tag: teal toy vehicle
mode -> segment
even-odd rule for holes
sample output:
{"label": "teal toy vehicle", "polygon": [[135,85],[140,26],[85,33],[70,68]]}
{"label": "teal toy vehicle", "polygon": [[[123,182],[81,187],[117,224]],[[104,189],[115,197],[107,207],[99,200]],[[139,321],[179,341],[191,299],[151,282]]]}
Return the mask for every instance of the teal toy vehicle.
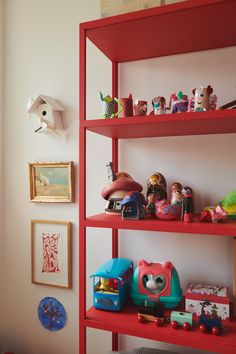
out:
{"label": "teal toy vehicle", "polygon": [[179,276],[176,270],[171,262],[159,263],[149,263],[144,260],[139,262],[137,267],[134,272],[133,276],[132,285],[130,293],[131,298],[136,305],[140,306],[143,304],[150,307],[154,307],[156,302],[160,302],[164,304],[166,309],[172,309],[178,306],[182,298],[182,290],[180,286]]}
{"label": "teal toy vehicle", "polygon": [[93,304],[95,308],[103,310],[118,311],[122,309],[126,302],[128,298],[131,285],[132,278],[133,272],[133,261],[125,258],[113,258],[108,261],[104,264],[93,274],[91,276],[93,279]]}

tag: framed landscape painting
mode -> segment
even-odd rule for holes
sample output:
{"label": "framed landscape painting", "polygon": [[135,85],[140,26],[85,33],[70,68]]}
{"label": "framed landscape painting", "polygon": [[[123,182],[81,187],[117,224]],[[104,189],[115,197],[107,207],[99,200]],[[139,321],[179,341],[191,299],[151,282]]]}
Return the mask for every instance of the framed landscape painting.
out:
{"label": "framed landscape painting", "polygon": [[72,249],[71,234],[71,222],[61,221],[33,220],[31,222],[31,273],[32,283],[47,285],[58,287],[67,288],[72,288],[72,266],[71,253]]}
{"label": "framed landscape painting", "polygon": [[73,162],[36,162],[34,163],[29,163],[30,192],[30,200],[33,202],[74,202],[74,169]]}

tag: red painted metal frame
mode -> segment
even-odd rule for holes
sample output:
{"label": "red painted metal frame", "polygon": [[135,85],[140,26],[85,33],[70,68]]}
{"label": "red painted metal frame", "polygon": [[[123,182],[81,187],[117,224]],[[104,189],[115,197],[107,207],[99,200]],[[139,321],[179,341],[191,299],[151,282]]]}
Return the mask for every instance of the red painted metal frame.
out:
{"label": "red painted metal frame", "polygon": [[[236,222],[218,225],[212,224],[201,224],[196,221],[187,225],[181,222],[171,222],[154,220],[131,221],[127,222],[118,217],[108,217],[104,214],[86,217],[86,132],[89,131],[112,138],[112,160],[115,171],[118,171],[118,139],[171,136],[232,133],[236,132],[236,110],[208,112],[197,112],[185,114],[171,115],[157,117],[137,117],[107,120],[86,120],[86,38],[91,40],[112,62],[112,95],[118,97],[118,63],[133,60],[148,58],[236,45],[236,23],[234,19],[236,11],[236,0],[192,0],[183,2],[88,22],[80,25],[80,92],[79,96],[80,104],[79,153],[79,208],[79,269],[80,280],[79,299],[79,354],[86,354],[86,328],[90,327],[108,331],[112,333],[112,350],[118,350],[118,333],[167,342],[227,354],[232,354],[236,352],[236,324],[235,320],[228,325],[228,332],[225,336],[213,337],[192,332],[173,331],[166,328],[157,329],[150,324],[141,325],[137,322],[134,307],[119,313],[102,312],[92,308],[86,311],[86,227],[103,227],[112,229],[112,257],[117,257],[119,253],[118,244],[118,229],[125,229],[170,232],[179,233],[217,235],[234,237],[234,253],[236,253],[235,241],[236,231]],[[236,303],[236,270],[234,270],[234,300]],[[181,33],[181,41],[176,41],[176,32]],[[156,45],[156,33],[158,33],[158,45]]]}

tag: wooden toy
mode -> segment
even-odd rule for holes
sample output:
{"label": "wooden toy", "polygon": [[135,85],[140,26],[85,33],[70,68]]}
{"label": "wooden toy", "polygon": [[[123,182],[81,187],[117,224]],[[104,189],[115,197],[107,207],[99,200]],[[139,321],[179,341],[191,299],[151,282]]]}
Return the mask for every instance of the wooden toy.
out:
{"label": "wooden toy", "polygon": [[102,196],[107,202],[105,209],[105,212],[109,214],[121,214],[121,202],[125,196],[128,191],[135,191],[142,192],[143,188],[140,184],[133,179],[128,173],[124,172],[115,173],[113,170],[111,161],[105,165],[108,167],[108,183],[103,189],[101,193]]}
{"label": "wooden toy", "polygon": [[155,217],[155,203],[158,199],[158,194],[154,193],[149,193],[147,197],[147,204],[145,210],[146,216],[149,217]]}
{"label": "wooden toy", "polygon": [[161,199],[163,200],[157,200],[155,203],[155,214],[158,219],[169,220],[175,220],[180,218],[181,216],[181,207],[178,205],[171,205],[171,203],[165,199]]}
{"label": "wooden toy", "polygon": [[182,298],[182,291],[180,285],[178,274],[176,270],[171,262],[159,263],[150,263],[144,260],[139,262],[135,270],[133,276],[132,285],[130,295],[133,301],[136,305],[141,306],[145,303],[147,307],[154,307],[156,302],[157,304],[159,302],[164,304],[166,309],[170,309],[174,308],[178,305]]}
{"label": "wooden toy", "polygon": [[144,207],[147,203],[144,196],[141,192],[133,191],[129,191],[131,192],[127,192],[124,198],[121,202],[122,210],[122,218],[125,219],[144,219],[145,217],[145,211]]}
{"label": "wooden toy", "polygon": [[142,323],[147,322],[145,321],[152,322],[153,322],[158,326],[162,325],[165,321],[164,314],[165,306],[163,303],[159,302],[155,302],[153,307],[148,307],[145,303],[139,306],[138,307],[138,315],[137,317],[139,322]]}
{"label": "wooden toy", "polygon": [[95,273],[90,276],[90,278],[93,278],[93,304],[95,308],[103,310],[117,311],[121,310],[127,301],[133,272],[133,264],[132,260],[124,258],[113,258],[108,261],[100,267]]}
{"label": "wooden toy", "polygon": [[137,116],[143,116],[147,114],[147,101],[141,100],[136,99],[134,106],[134,115]]}
{"label": "wooden toy", "polygon": [[172,328],[176,329],[177,328],[180,326],[182,327],[186,330],[190,330],[193,324],[193,315],[192,313],[184,312],[172,311],[171,314],[170,323]]}
{"label": "wooden toy", "polygon": [[155,193],[157,200],[167,199],[166,184],[166,180],[164,176],[159,172],[156,172],[149,177],[147,183],[147,198],[150,193]]}
{"label": "wooden toy", "polygon": [[171,205],[174,205],[181,206],[183,199],[182,187],[181,183],[177,182],[174,182],[171,186]]}
{"label": "wooden toy", "polygon": [[[102,118],[111,118],[118,117],[118,115],[122,112],[123,108],[123,105],[121,101],[117,98],[113,98],[110,96],[109,95],[105,96],[100,92],[100,97],[103,103],[103,113]],[[116,113],[115,111],[115,103],[117,103],[120,108]]]}
{"label": "wooden toy", "polygon": [[181,217],[184,222],[192,222],[193,220],[194,210],[193,193],[191,188],[187,186],[182,189],[183,198],[182,207],[182,215]]}

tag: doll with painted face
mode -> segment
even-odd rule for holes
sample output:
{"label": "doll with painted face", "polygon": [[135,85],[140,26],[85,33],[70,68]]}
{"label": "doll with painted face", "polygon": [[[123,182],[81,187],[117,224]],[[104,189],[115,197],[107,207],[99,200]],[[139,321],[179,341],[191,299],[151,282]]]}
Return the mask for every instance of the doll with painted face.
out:
{"label": "doll with painted face", "polygon": [[193,221],[194,211],[193,192],[191,188],[187,186],[182,189],[183,198],[182,207],[182,220],[187,223],[187,222],[191,222]]}

